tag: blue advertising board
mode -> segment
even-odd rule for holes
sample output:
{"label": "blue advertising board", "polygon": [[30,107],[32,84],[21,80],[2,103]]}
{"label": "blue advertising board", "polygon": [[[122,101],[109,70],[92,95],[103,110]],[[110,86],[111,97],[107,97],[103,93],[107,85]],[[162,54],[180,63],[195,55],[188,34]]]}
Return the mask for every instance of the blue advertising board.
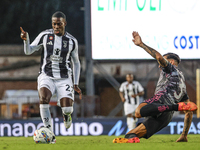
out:
{"label": "blue advertising board", "polygon": [[[115,135],[117,136],[126,134],[128,130],[126,123],[126,118],[78,118],[73,120],[73,123],[71,127],[67,130],[64,125],[63,120],[62,118],[54,118],[52,119],[53,129],[56,136],[60,135],[61,136],[79,136],[83,135],[84,136],[91,135],[95,136],[102,135],[109,135],[107,136]],[[40,119],[36,119],[32,120],[28,119],[30,120],[0,120],[0,136],[23,136],[27,137],[29,136],[33,136],[35,130],[43,126],[43,124]],[[171,122],[168,124],[169,125],[157,133],[158,134],[181,134],[184,124],[184,119],[182,118],[173,118]],[[189,132],[189,134],[200,134],[200,119],[194,118],[193,118]],[[142,121],[140,118],[138,122]]]}

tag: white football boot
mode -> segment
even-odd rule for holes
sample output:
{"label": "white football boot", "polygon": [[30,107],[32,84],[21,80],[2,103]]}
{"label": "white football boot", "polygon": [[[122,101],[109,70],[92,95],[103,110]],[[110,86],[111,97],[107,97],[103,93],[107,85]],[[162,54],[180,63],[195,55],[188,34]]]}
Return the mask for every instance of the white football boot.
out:
{"label": "white football boot", "polygon": [[52,139],[51,144],[55,144],[56,142],[55,134]]}
{"label": "white football boot", "polygon": [[63,118],[64,124],[66,128],[66,129],[70,128],[70,127],[72,123],[72,121],[71,114],[65,115],[63,113]]}

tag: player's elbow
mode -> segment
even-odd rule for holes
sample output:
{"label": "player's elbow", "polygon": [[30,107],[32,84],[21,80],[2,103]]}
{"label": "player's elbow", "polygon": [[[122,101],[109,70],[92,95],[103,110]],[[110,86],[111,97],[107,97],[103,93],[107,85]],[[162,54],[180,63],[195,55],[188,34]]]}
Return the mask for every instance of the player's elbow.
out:
{"label": "player's elbow", "polygon": [[31,55],[33,53],[25,51],[25,53],[24,51],[25,55]]}
{"label": "player's elbow", "polygon": [[24,51],[25,55],[30,55],[36,51],[40,49],[36,46],[30,46],[29,44],[25,44],[24,47]]}
{"label": "player's elbow", "polygon": [[159,53],[157,53],[156,56],[156,60],[160,62],[163,60],[163,56]]}

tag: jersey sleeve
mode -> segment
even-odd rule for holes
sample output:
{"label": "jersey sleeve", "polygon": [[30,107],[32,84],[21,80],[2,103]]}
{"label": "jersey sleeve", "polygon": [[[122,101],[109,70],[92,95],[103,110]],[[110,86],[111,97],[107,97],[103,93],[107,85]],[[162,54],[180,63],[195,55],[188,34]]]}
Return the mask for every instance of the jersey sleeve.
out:
{"label": "jersey sleeve", "polygon": [[74,84],[77,85],[78,85],[79,81],[80,73],[80,63],[78,53],[78,43],[76,39],[73,39],[74,41],[75,46],[71,54],[73,66],[73,74]]}
{"label": "jersey sleeve", "polygon": [[27,40],[25,41],[24,39],[24,53],[27,55],[29,55],[36,51],[37,51],[42,48],[43,45],[41,45],[43,44],[38,42],[41,41],[42,33],[39,34],[34,41],[30,44],[30,40],[29,35],[30,34],[26,33]]}
{"label": "jersey sleeve", "polygon": [[167,73],[170,73],[175,69],[173,65],[169,62],[168,63],[166,67],[162,67],[162,70]]}
{"label": "jersey sleeve", "polygon": [[138,88],[138,92],[140,92],[144,91],[144,89],[140,83],[138,82],[137,81]]}
{"label": "jersey sleeve", "polygon": [[122,92],[124,91],[123,87],[124,83],[123,82],[120,86],[119,91]]}

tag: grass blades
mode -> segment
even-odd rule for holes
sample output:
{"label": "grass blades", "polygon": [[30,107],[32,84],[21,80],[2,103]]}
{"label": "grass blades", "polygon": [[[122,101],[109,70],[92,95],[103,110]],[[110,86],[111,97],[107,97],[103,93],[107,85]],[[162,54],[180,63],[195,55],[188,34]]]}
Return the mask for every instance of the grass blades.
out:
{"label": "grass blades", "polygon": [[[167,150],[181,150],[185,149],[198,150],[200,149],[200,135],[188,135],[188,142],[178,142],[180,143],[175,142],[179,137],[181,135],[161,135],[157,134],[150,137],[152,138],[146,139],[140,139],[140,143],[121,143],[123,144],[112,143],[112,140],[117,137],[115,136],[62,136],[57,136],[56,139],[57,140],[56,144],[37,144],[34,142],[32,137],[0,137],[0,150],[34,150],[38,149],[53,150],[65,149],[72,150],[115,150],[122,149],[126,150],[130,149],[141,150],[162,150],[160,149]],[[119,137],[123,137],[125,136],[121,136]]]}

